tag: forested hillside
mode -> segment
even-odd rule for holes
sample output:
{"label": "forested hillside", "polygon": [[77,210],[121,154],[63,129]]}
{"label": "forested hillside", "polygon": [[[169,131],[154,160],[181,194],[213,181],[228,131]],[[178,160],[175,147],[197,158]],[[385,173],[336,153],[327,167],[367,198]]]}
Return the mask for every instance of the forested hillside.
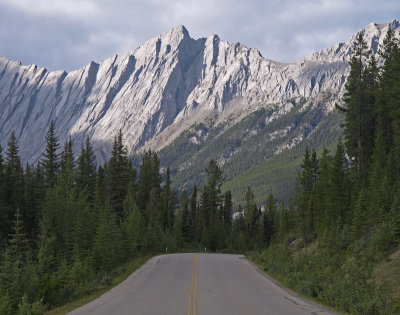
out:
{"label": "forested hillside", "polygon": [[[243,203],[248,185],[252,187],[257,203],[264,203],[266,194],[273,192],[277,199],[288,204],[291,195],[294,191],[294,186],[301,159],[306,146],[310,146],[322,152],[324,147],[334,146],[342,131],[340,127],[343,117],[335,111],[328,112],[326,103],[332,102],[334,96],[326,92],[322,97],[307,102],[303,100],[292,100],[289,104],[292,108],[281,115],[277,114],[279,106],[275,108],[268,104],[253,112],[237,123],[220,123],[215,125],[208,123],[200,123],[183,132],[175,141],[158,152],[162,168],[170,167],[174,187],[180,190],[186,189],[190,191],[194,185],[205,181],[205,169],[210,158],[216,160],[223,170],[226,183],[223,190],[231,190],[235,203]],[[134,164],[139,165],[140,156],[134,159]]]}
{"label": "forested hillside", "polygon": [[[169,167],[161,173],[159,156],[150,150],[145,153],[137,169],[133,168],[121,132],[115,137],[110,161],[103,165],[97,165],[90,140],[83,142],[79,156],[74,157],[71,141],[67,141],[61,149],[52,123],[46,135],[46,149],[40,162],[35,165],[21,165],[20,150],[14,132],[10,136],[6,150],[0,154],[0,247],[0,314],[42,314],[45,310],[85,295],[111,280],[110,276],[122,265],[144,254],[165,252],[206,250],[211,251],[251,252],[250,256],[266,270],[289,286],[340,310],[358,314],[398,314],[400,310],[399,298],[390,286],[374,281],[373,272],[378,263],[399,247],[400,236],[400,44],[390,30],[380,51],[384,63],[380,66],[366,47],[362,33],[358,34],[342,106],[337,106],[343,117],[344,139],[339,140],[333,150],[324,149],[320,154],[314,148],[305,148],[296,185],[288,207],[277,203],[273,194],[265,195],[265,212],[256,200],[252,187],[247,187],[243,203],[235,205],[239,210],[234,221],[232,214],[233,204],[231,191],[223,188],[225,177],[220,164],[212,159],[205,162],[206,181],[204,185],[189,187],[181,193],[173,189]],[[265,112],[261,111],[251,118],[265,122]]]}

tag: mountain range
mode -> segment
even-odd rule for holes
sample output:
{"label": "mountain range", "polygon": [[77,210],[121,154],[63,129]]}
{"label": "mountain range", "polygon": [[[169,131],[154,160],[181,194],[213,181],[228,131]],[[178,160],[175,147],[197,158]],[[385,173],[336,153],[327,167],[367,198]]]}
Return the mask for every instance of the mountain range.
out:
{"label": "mountain range", "polygon": [[[264,58],[258,50],[241,44],[225,42],[216,35],[198,39],[191,38],[185,26],[179,26],[146,42],[131,52],[109,58],[100,63],[92,62],[81,69],[67,73],[63,71],[48,71],[35,65],[25,65],[0,56],[0,144],[4,148],[13,130],[20,145],[20,154],[23,160],[32,163],[39,161],[45,147],[45,135],[52,119],[55,123],[57,135],[62,143],[71,136],[76,154],[87,135],[92,141],[99,164],[108,161],[113,140],[121,129],[130,155],[137,155],[147,149],[159,151],[163,166],[170,165],[178,184],[188,188],[201,177],[205,161],[212,157],[226,168],[231,189],[241,191],[246,184],[245,178],[234,186],[235,178],[246,175],[248,179],[264,163],[279,160],[278,156],[288,156],[287,164],[299,158],[298,151],[306,141],[318,148],[331,145],[340,135],[340,118],[334,110],[334,104],[341,101],[356,33],[345,42],[314,53],[294,63],[281,63]],[[400,22],[394,20],[381,24],[371,23],[362,30],[368,45],[376,56],[388,29],[399,30]]]}

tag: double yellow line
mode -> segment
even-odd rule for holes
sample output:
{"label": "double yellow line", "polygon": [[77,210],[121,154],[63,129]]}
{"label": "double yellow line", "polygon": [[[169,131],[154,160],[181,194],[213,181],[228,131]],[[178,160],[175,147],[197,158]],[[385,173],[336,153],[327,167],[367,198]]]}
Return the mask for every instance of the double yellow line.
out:
{"label": "double yellow line", "polygon": [[[189,298],[187,311],[187,315],[192,315],[190,314],[196,315],[196,290],[197,286],[198,270],[198,258],[199,257],[195,256],[194,261],[191,284]],[[191,313],[191,310],[193,310],[193,313]],[[192,304],[192,309],[191,307]]]}

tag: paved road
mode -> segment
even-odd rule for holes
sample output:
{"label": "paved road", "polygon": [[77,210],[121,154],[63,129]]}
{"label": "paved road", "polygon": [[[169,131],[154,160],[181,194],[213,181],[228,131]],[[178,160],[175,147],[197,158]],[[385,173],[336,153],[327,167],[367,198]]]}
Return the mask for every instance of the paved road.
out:
{"label": "paved road", "polygon": [[154,257],[134,273],[125,281],[99,298],[70,313],[75,315],[82,314],[110,315],[141,314],[171,314],[175,315],[182,314],[190,315],[201,314],[209,315],[214,314],[248,314],[255,315],[260,314],[287,315],[294,314],[298,315],[305,314],[319,315],[324,314],[334,314],[321,306],[303,299],[276,284],[267,276],[241,256],[237,255],[211,254],[176,254]]}

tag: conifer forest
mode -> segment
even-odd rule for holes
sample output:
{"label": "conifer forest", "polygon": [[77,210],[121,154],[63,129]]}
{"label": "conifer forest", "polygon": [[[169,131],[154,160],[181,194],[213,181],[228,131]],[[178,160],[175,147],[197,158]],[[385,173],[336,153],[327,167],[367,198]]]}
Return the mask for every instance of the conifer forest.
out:
{"label": "conifer forest", "polygon": [[205,183],[199,183],[188,192],[175,187],[171,179],[169,168],[161,169],[157,152],[148,151],[143,154],[139,169],[133,168],[121,132],[115,136],[110,160],[104,165],[97,164],[89,137],[81,146],[80,155],[74,156],[72,139],[62,145],[56,136],[56,126],[52,123],[46,135],[46,148],[39,163],[22,165],[16,137],[11,133],[7,148],[0,148],[0,314],[38,314],[86,295],[105,285],[130,262],[144,256],[165,253],[198,251],[244,253],[264,270],[290,288],[343,312],[358,314],[400,314],[400,296],[387,283],[374,279],[374,267],[400,246],[400,43],[390,30],[380,50],[379,61],[368,51],[362,33],[358,34],[350,64],[351,68],[342,101],[335,107],[344,116],[343,134],[334,151],[306,149],[294,193],[288,204],[281,203],[271,194],[265,196],[265,204],[256,204],[251,187],[247,188],[244,204],[234,204],[230,190],[224,190],[224,171],[214,159],[209,161]]}

